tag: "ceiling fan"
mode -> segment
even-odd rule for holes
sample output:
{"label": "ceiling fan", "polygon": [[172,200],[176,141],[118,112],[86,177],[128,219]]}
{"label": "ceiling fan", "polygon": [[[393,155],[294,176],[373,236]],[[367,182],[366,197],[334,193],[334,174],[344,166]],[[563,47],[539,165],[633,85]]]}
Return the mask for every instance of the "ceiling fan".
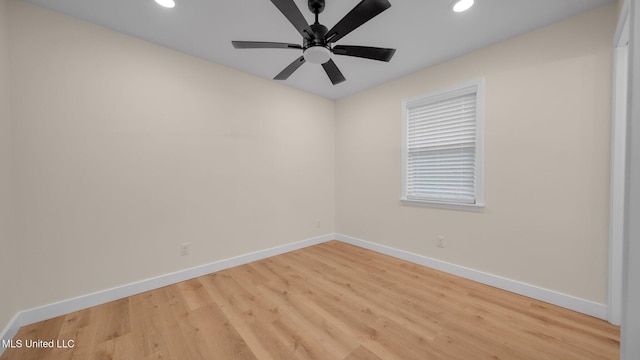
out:
{"label": "ceiling fan", "polygon": [[285,43],[253,41],[232,41],[233,46],[237,49],[256,49],[260,48],[281,49],[298,49],[303,51],[303,55],[296,59],[274,78],[274,80],[287,80],[303,63],[308,62],[322,65],[333,85],[338,84],[346,80],[341,72],[331,58],[331,54],[358,57],[389,62],[395,53],[396,49],[362,46],[340,45],[332,45],[337,41],[376,16],[391,6],[388,0],[363,0],[339,21],[334,27],[329,30],[318,21],[319,14],[325,9],[325,0],[308,0],[308,6],[310,11],[315,14],[315,22],[309,25],[293,0],[270,0],[275,5],[303,37],[303,45]]}

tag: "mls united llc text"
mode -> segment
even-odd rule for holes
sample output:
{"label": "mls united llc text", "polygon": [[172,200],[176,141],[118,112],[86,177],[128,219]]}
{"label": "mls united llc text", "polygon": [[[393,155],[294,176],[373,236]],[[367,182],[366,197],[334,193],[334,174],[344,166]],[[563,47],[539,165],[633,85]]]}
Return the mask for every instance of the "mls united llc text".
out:
{"label": "mls united llc text", "polygon": [[6,340],[2,339],[2,347],[5,348],[52,348],[62,349],[71,348],[75,347],[75,340],[40,340],[26,339]]}

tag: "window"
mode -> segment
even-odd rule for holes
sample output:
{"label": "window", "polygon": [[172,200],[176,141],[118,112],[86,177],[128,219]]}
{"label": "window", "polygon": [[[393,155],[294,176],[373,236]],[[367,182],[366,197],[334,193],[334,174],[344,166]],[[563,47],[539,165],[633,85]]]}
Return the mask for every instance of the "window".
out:
{"label": "window", "polygon": [[480,80],[472,83],[425,95],[403,101],[403,190],[402,203],[459,209],[479,210],[483,208],[483,123],[484,81]]}

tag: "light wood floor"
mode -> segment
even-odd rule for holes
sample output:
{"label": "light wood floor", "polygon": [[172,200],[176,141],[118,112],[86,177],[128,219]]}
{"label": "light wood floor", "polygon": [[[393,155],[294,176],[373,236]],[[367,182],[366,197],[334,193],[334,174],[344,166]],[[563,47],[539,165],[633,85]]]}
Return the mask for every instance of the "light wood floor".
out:
{"label": "light wood floor", "polygon": [[597,319],[359,248],[333,241],[216,273],[24,327],[14,339],[73,340],[76,346],[71,349],[8,349],[0,360],[116,359],[139,360],[162,359],[271,359],[275,360],[326,359],[334,360],[519,359],[619,359],[619,328]]}

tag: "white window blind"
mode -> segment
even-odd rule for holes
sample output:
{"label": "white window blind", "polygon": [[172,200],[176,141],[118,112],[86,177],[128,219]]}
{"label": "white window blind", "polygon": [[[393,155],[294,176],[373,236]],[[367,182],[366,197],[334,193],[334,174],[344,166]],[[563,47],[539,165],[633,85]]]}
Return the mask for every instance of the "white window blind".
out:
{"label": "white window blind", "polygon": [[432,95],[421,97],[405,102],[405,170],[404,199],[411,200],[444,203],[479,205],[479,190],[481,174],[479,168],[479,151],[478,100],[479,84],[475,84]]}

